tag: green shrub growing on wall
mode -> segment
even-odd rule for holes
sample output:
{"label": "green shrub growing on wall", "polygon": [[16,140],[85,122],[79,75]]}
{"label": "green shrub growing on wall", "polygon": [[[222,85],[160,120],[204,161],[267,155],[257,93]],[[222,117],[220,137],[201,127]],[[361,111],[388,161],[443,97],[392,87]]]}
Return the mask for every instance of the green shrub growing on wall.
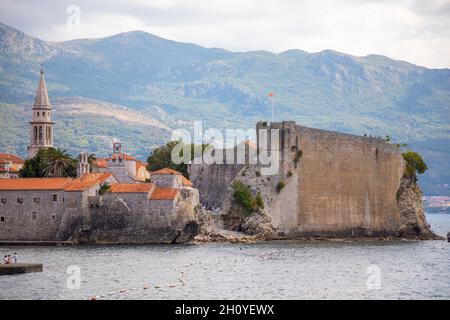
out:
{"label": "green shrub growing on wall", "polygon": [[233,197],[235,201],[239,204],[243,206],[247,213],[251,213],[253,210],[253,200],[249,185],[246,185],[240,181],[235,181],[233,184]]}
{"label": "green shrub growing on wall", "polygon": [[299,162],[299,161],[303,154],[302,150],[298,150],[295,156],[294,161],[295,163]]}
{"label": "green shrub growing on wall", "polygon": [[247,214],[257,211],[261,208],[261,210],[264,206],[263,201],[260,195],[253,197],[249,186],[237,180],[232,184],[233,190],[233,197],[236,203],[240,204],[243,208]]}
{"label": "green shrub growing on wall", "polygon": [[110,188],[109,182],[108,184],[107,182],[103,184],[99,190],[99,195],[102,195],[110,191],[111,187]]}
{"label": "green shrub growing on wall", "polygon": [[284,181],[280,181],[277,185],[276,188],[277,192],[281,192],[281,190],[285,187],[285,183]]}
{"label": "green shrub growing on wall", "polygon": [[258,194],[255,198],[256,205],[260,208],[263,209],[264,207],[264,203],[262,198],[261,195]]}
{"label": "green shrub growing on wall", "polygon": [[416,174],[423,174],[428,168],[420,154],[417,153],[412,151],[407,151],[402,153],[402,155],[406,162],[406,166],[404,175],[411,178],[414,182],[417,179]]}

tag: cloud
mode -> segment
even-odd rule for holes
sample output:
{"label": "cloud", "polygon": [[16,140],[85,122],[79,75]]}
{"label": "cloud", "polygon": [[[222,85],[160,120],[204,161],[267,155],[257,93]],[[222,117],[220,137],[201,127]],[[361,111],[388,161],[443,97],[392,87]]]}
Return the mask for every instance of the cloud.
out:
{"label": "cloud", "polygon": [[[307,1],[285,0],[137,0],[133,1],[117,0],[80,1],[65,0],[61,1],[41,0],[38,5],[32,0],[2,0],[0,7],[0,21],[46,40],[64,40],[85,37],[100,37],[137,29],[149,32],[178,41],[191,42],[209,47],[220,47],[234,51],[267,50],[275,52],[296,48],[312,52],[331,49],[356,55],[379,54],[430,67],[450,67],[450,0],[433,0],[429,1],[411,0],[392,1],[382,0],[311,0]],[[81,23],[79,30],[69,30],[66,25],[67,17],[66,8],[73,3],[81,8]]]}

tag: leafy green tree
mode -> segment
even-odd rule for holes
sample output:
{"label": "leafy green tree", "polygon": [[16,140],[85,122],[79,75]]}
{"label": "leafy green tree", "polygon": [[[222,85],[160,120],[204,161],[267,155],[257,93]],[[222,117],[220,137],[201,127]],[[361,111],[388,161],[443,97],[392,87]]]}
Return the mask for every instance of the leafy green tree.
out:
{"label": "leafy green tree", "polygon": [[66,151],[59,148],[49,148],[44,150],[44,161],[43,163],[44,167],[42,173],[44,177],[72,177],[76,176],[76,161],[71,156],[66,153]]}
{"label": "leafy green tree", "polygon": [[[165,145],[157,148],[153,150],[152,154],[148,157],[147,162],[148,163],[147,168],[150,171],[154,171],[165,168],[167,167],[180,172],[187,178],[189,177],[187,167],[187,162],[185,163],[176,164],[172,161],[172,157],[171,157],[173,149],[181,142],[177,141],[170,141]],[[185,144],[181,145],[188,148],[180,148],[180,157],[183,158],[183,149],[190,149],[190,155],[186,158],[190,161],[193,160],[196,148],[202,148],[202,153],[208,145],[206,144],[199,145],[191,144]]]}
{"label": "leafy green tree", "polygon": [[30,178],[41,177],[40,172],[39,165],[39,161],[37,160],[37,156],[33,157],[35,158],[28,159],[25,161],[24,166],[20,169],[19,173],[20,177],[26,178]]}
{"label": "leafy green tree", "polygon": [[[403,157],[406,162],[406,168],[405,166],[404,176],[408,177],[415,182],[417,181],[417,174],[423,174],[428,168],[422,157],[419,153],[409,150],[403,151],[408,145],[405,143],[391,143],[394,145],[402,152]],[[390,143],[392,140],[390,136],[386,134],[385,141],[386,142]]]}
{"label": "leafy green tree", "polygon": [[65,150],[50,148],[41,148],[34,158],[28,159],[25,162],[24,166],[19,173],[21,177],[76,177],[76,160],[67,154]]}
{"label": "leafy green tree", "polygon": [[91,172],[94,166],[94,164],[97,159],[96,155],[94,154],[89,154],[88,157],[88,161],[90,168]]}
{"label": "leafy green tree", "polygon": [[110,191],[111,188],[108,182],[106,182],[100,187],[99,191],[99,195],[102,195]]}
{"label": "leafy green tree", "polygon": [[405,175],[409,177],[415,181],[417,180],[417,178],[416,174],[423,174],[428,168],[422,157],[419,153],[415,152],[408,150],[410,151],[403,152],[402,155],[406,162]]}

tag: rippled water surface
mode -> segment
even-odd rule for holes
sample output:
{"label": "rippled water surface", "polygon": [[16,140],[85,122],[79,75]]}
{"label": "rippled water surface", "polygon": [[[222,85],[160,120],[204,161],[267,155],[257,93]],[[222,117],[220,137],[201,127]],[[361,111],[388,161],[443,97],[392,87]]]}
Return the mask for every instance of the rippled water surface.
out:
{"label": "rippled water surface", "polygon": [[[21,262],[40,262],[44,264],[44,272],[0,277],[0,299],[89,299],[93,296],[103,299],[347,299],[450,299],[450,243],[443,241],[394,241],[390,242],[366,241],[362,242],[276,242],[253,244],[224,244],[190,245],[45,247],[0,247],[0,254],[18,252]],[[450,230],[450,215],[434,214],[428,216],[428,220],[437,234],[446,235]],[[80,289],[67,289],[72,283],[67,272],[70,265],[78,266],[80,271]]]}

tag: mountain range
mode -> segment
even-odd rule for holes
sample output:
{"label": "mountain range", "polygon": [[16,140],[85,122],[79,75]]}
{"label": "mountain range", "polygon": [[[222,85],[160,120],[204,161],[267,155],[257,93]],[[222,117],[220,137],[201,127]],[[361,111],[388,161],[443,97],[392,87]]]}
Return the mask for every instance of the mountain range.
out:
{"label": "mountain range", "polygon": [[[191,126],[194,120],[203,120],[204,128],[252,128],[257,120],[271,120],[271,98],[273,102],[275,120],[294,120],[301,125],[363,135],[391,136],[393,141],[408,144],[409,148],[419,151],[430,168],[420,179],[424,192],[431,195],[450,195],[450,69],[431,69],[379,55],[359,57],[330,50],[313,53],[295,49],[279,53],[263,51],[237,52],[168,40],[142,31],[127,32],[104,38],[51,42],[35,38],[4,24],[0,25],[0,127],[3,137],[0,141],[0,150],[25,155],[28,141],[28,123],[41,66],[44,70],[51,101],[55,108],[55,143],[75,155],[83,149],[103,156],[110,152],[112,139],[121,139],[125,149],[137,157],[145,159],[151,149],[167,141],[172,129]],[[273,98],[268,97],[268,92],[273,92]]]}

